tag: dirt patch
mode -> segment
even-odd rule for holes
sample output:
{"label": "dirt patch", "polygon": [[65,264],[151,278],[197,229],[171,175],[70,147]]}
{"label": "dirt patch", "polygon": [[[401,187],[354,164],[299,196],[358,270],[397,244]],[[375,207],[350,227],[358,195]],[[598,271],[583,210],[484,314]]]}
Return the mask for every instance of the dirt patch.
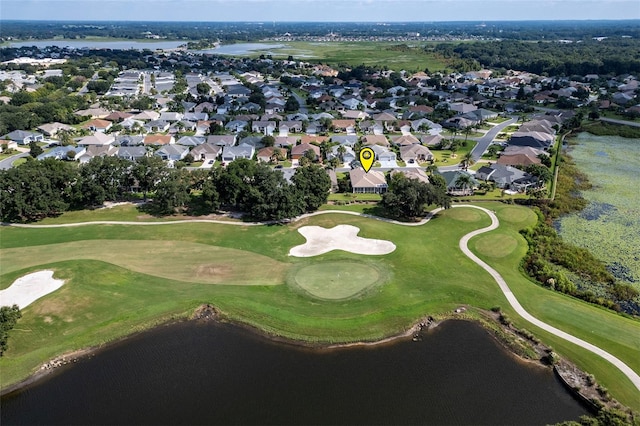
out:
{"label": "dirt patch", "polygon": [[195,266],[194,270],[197,277],[213,277],[222,278],[229,277],[233,275],[233,270],[232,266],[228,265],[214,264],[201,264]]}

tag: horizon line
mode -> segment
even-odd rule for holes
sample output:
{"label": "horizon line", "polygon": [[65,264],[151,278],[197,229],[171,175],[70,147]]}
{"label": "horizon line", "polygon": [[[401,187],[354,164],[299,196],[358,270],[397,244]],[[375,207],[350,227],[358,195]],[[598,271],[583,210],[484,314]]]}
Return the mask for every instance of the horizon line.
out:
{"label": "horizon line", "polygon": [[623,22],[640,21],[640,18],[628,18],[622,19],[610,18],[588,19],[518,19],[494,20],[490,19],[472,20],[426,20],[404,21],[364,20],[360,21],[354,20],[323,20],[315,21],[293,20],[283,20],[279,21],[267,20],[174,20],[154,20],[138,19],[134,20],[120,19],[97,20],[93,19],[32,19],[12,18],[6,19],[0,18],[0,22],[9,22],[13,21],[22,22],[105,22],[125,22],[129,23],[140,22],[160,22],[183,23],[240,23],[267,24],[290,23],[362,23],[375,24],[432,23],[494,23],[499,22],[503,23],[508,22]]}

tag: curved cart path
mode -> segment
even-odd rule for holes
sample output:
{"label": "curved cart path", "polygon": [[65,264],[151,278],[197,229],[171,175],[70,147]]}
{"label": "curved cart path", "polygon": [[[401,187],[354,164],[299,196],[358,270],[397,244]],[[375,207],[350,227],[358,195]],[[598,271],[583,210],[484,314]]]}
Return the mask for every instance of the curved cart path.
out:
{"label": "curved cart path", "polygon": [[[503,278],[498,272],[472,253],[468,246],[470,239],[478,235],[497,229],[499,225],[499,220],[493,211],[482,207],[471,205],[454,205],[453,208],[474,208],[485,212],[490,218],[492,222],[490,226],[473,231],[463,236],[459,242],[459,246],[463,253],[492,276],[512,307],[522,318],[536,326],[550,333],[585,349],[605,359],[618,368],[636,387],[640,392],[640,376],[632,369],[617,357],[594,345],[554,327],[534,317],[523,308]],[[5,226],[28,228],[58,228],[100,224],[117,225],[162,225],[184,223],[213,223],[244,226],[253,226],[278,222],[237,222],[208,219],[194,219],[186,220],[154,222],[108,221],[82,222],[77,223],[44,225],[24,224],[1,224]],[[419,226],[425,224],[437,213],[443,209],[439,208],[432,211],[421,221],[412,223],[406,223],[355,212],[336,210],[328,210],[311,213],[300,216],[291,221],[298,221],[305,218],[323,214],[339,213],[366,217],[404,226]]]}
{"label": "curved cart path", "polygon": [[552,326],[534,317],[525,310],[516,298],[501,275],[494,269],[477,257],[468,247],[468,243],[470,239],[480,234],[494,230],[500,225],[497,216],[491,211],[485,208],[471,205],[453,207],[462,207],[475,208],[483,211],[488,214],[492,222],[490,226],[470,232],[461,238],[459,246],[463,253],[486,271],[493,277],[510,304],[519,315],[527,321],[540,328],[552,334],[579,346],[589,351],[598,355],[608,361],[615,366],[626,375],[639,391],[640,389],[640,376],[622,361],[613,355],[596,346]]}

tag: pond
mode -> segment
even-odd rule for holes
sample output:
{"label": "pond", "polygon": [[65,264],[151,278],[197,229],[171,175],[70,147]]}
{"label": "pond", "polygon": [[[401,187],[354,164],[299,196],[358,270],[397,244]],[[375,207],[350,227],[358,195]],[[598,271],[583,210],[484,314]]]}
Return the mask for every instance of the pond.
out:
{"label": "pond", "polygon": [[507,352],[478,324],[461,321],[448,321],[425,333],[421,341],[402,340],[389,344],[364,347],[332,349],[311,349],[275,342],[231,324],[183,322],[161,327],[114,344],[75,364],[61,368],[38,383],[2,397],[0,424],[264,424],[548,424],[577,418],[586,412],[549,369],[520,361]]}
{"label": "pond", "polygon": [[583,211],[563,217],[557,223],[560,234],[567,242],[590,250],[595,256],[604,261],[616,278],[631,285],[640,291],[640,198],[638,190],[640,186],[640,140],[610,136],[594,136],[588,133],[582,133],[572,140],[578,143],[570,149],[569,153],[580,170],[586,174],[594,187],[590,190],[582,192],[582,196],[590,202]]}

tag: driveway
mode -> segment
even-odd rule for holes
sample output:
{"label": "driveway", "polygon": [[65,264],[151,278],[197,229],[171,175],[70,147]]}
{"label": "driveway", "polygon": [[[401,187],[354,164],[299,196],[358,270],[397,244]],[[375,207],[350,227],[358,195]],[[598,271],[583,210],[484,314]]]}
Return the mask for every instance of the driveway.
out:
{"label": "driveway", "polygon": [[379,161],[380,165],[379,167],[376,167],[376,169],[379,168],[397,168],[398,166],[397,162],[394,160],[389,160],[387,161]]}
{"label": "driveway", "polygon": [[0,170],[6,170],[11,168],[14,161],[18,160],[17,159],[26,157],[30,155],[29,152],[24,152],[12,156],[0,161]]}
{"label": "driveway", "polygon": [[493,126],[485,135],[477,139],[477,144],[471,152],[474,160],[477,161],[480,159],[488,147],[498,134],[504,129],[510,125],[517,123],[519,117],[511,117],[511,119]]}

